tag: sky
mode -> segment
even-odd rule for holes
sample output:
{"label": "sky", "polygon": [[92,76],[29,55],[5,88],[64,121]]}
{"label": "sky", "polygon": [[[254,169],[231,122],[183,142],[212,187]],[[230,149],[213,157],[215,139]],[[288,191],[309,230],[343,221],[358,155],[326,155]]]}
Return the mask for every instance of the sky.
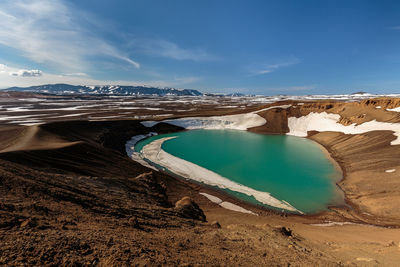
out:
{"label": "sky", "polygon": [[373,93],[400,93],[400,1],[370,0],[357,1],[347,0],[340,1],[236,0],[204,0],[198,1],[168,0],[0,0],[0,88],[57,83],[66,83],[80,85],[145,85],[197,89],[205,92],[224,93],[239,92],[247,94],[276,95],[340,94],[362,91]]}

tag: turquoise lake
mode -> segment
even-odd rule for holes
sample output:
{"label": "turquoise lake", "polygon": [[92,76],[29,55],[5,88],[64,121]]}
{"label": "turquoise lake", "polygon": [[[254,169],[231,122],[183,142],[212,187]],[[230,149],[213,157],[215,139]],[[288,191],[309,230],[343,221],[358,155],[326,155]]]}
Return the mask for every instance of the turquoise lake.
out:
{"label": "turquoise lake", "polygon": [[[141,141],[135,145],[135,151],[141,151],[142,147],[159,138],[174,136],[178,137],[164,142],[162,146],[163,150],[175,156],[189,161],[214,172],[235,182],[257,190],[270,193],[275,198],[286,201],[299,210],[305,213],[313,213],[325,210],[331,205],[344,205],[343,194],[335,183],[341,179],[341,172],[337,169],[318,144],[308,139],[304,138],[282,135],[266,135],[234,130],[191,130],[176,133],[154,136]],[[223,189],[228,193],[247,201],[257,204],[263,205],[252,197],[239,193]]]}

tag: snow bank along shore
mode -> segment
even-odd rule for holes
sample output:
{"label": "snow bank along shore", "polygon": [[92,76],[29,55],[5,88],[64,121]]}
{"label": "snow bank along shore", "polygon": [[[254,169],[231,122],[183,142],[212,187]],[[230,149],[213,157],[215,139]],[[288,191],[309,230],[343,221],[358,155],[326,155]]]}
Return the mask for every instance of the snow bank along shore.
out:
{"label": "snow bank along shore", "polygon": [[141,153],[135,151],[134,147],[137,142],[148,137],[150,137],[158,134],[154,132],[151,132],[145,135],[137,135],[132,137],[125,145],[125,149],[128,156],[133,160],[141,164],[154,170],[158,171],[158,169],[151,165],[146,162],[143,158],[141,154]]}

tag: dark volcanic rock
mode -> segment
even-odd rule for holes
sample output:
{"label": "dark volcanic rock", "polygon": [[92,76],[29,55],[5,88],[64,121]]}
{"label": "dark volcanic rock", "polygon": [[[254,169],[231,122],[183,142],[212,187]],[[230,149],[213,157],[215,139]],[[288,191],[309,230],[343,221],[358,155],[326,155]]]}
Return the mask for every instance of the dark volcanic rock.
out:
{"label": "dark volcanic rock", "polygon": [[221,226],[219,222],[217,221],[213,221],[211,224],[212,227],[220,229],[218,228],[221,228]]}
{"label": "dark volcanic rock", "polygon": [[181,199],[182,200],[177,201],[175,205],[175,209],[185,217],[202,221],[206,221],[206,217],[202,210],[201,209],[190,197],[186,196]]}
{"label": "dark volcanic rock", "polygon": [[278,231],[283,235],[289,237],[293,236],[293,233],[291,229],[286,227],[281,227],[277,229],[279,230]]}

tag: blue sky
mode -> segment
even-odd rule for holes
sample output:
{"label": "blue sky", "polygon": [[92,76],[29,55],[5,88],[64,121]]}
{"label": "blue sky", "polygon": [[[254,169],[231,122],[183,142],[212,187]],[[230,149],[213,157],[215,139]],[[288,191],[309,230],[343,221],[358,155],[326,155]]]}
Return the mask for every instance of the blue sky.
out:
{"label": "blue sky", "polygon": [[121,84],[167,86],[199,89],[206,92],[239,92],[268,95],[285,94],[291,95],[353,93],[360,90],[375,93],[400,93],[400,1],[217,1],[113,0],[68,0],[1,0],[0,8],[0,88],[16,85],[26,85],[61,82],[76,84]]}

